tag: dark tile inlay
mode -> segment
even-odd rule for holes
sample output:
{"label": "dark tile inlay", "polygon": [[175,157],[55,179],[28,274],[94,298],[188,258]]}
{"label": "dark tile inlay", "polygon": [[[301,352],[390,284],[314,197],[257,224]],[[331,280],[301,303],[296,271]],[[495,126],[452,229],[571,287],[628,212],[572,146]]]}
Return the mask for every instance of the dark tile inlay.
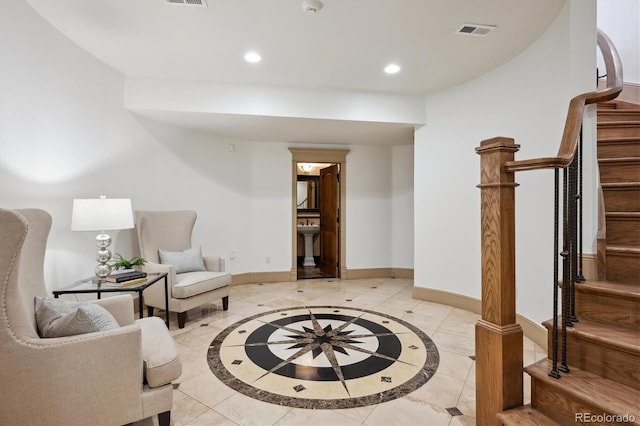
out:
{"label": "dark tile inlay", "polygon": [[409,348],[413,350],[419,349],[418,347],[414,345],[410,345]]}
{"label": "dark tile inlay", "polygon": [[206,323],[203,323],[199,325],[202,327],[206,327],[210,324]]}
{"label": "dark tile inlay", "polygon": [[[386,314],[365,309],[340,306],[301,306],[278,309],[253,315],[226,328],[213,340],[207,354],[207,360],[211,370],[224,384],[247,396],[266,402],[291,407],[309,409],[337,409],[361,407],[390,401],[404,396],[424,385],[435,373],[439,364],[439,352],[434,342],[421,330],[405,321]],[[307,389],[300,382],[300,378],[322,388],[324,382],[341,382],[345,396],[336,395],[326,398],[286,396],[278,392],[277,388],[259,389],[235,376],[220,359],[221,349],[238,345],[237,338],[231,340],[231,334],[236,332],[247,323],[247,337],[241,345],[248,357],[243,363],[264,370],[262,377],[278,375],[280,380],[289,377],[291,389],[301,392]],[[294,351],[291,355],[301,356],[305,353],[326,357],[331,367],[323,367],[302,363],[300,369],[286,357],[271,352],[270,345],[279,345],[290,342]],[[379,345],[375,356],[369,356],[354,364],[341,364],[336,354],[351,356],[351,352],[366,336],[376,336]],[[416,344],[409,343],[424,360],[411,365],[401,360],[402,352],[410,349],[402,344],[394,332],[384,324],[396,324],[409,330],[401,332],[414,340]],[[371,393],[358,397],[350,397],[351,386],[359,386],[362,379],[380,377],[380,388],[370,389]],[[410,379],[395,384],[392,379],[396,370],[412,367]],[[280,341],[267,340],[277,329],[284,330]],[[275,314],[283,317],[266,321],[261,318]],[[354,334],[349,324],[366,329]],[[384,377],[377,375],[388,368]],[[381,386],[393,383],[390,389]],[[340,322],[344,322],[345,326],[337,327]],[[258,328],[252,329],[257,322]],[[308,321],[314,324],[310,328]]]}
{"label": "dark tile inlay", "polygon": [[351,302],[353,300],[351,299],[346,299],[347,302]]}
{"label": "dark tile inlay", "polygon": [[244,334],[248,332],[245,330],[239,330],[238,333],[240,334]]}
{"label": "dark tile inlay", "polygon": [[377,288],[376,286],[374,286],[370,288],[374,289],[378,289]]}
{"label": "dark tile inlay", "polygon": [[408,310],[404,312],[407,312],[405,313],[411,314],[414,312],[412,310]]}
{"label": "dark tile inlay", "polygon": [[238,365],[242,363],[244,361],[240,360],[235,360],[231,363],[234,365]]}
{"label": "dark tile inlay", "polygon": [[449,407],[451,408],[446,408],[446,409],[450,415],[454,417],[463,415],[463,413],[456,407]]}
{"label": "dark tile inlay", "polygon": [[301,293],[304,291],[302,290],[297,290],[297,292]]}
{"label": "dark tile inlay", "polygon": [[181,383],[173,383],[172,386],[173,384],[173,389],[175,390],[179,388],[180,384]]}
{"label": "dark tile inlay", "polygon": [[476,359],[475,355],[471,355],[468,357],[474,361],[476,360]]}

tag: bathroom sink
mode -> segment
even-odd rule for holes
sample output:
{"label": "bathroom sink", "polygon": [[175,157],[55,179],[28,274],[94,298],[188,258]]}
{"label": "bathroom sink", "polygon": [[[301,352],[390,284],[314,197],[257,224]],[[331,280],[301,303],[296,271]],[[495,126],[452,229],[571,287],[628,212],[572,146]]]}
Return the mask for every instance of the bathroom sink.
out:
{"label": "bathroom sink", "polygon": [[319,233],[320,229],[320,225],[297,225],[297,232],[304,236],[305,244],[305,255],[303,263],[303,267],[316,267],[315,261],[313,255],[313,239],[315,234]]}
{"label": "bathroom sink", "polygon": [[313,235],[319,232],[321,226],[317,225],[300,225],[296,227],[299,234],[300,233],[304,235]]}

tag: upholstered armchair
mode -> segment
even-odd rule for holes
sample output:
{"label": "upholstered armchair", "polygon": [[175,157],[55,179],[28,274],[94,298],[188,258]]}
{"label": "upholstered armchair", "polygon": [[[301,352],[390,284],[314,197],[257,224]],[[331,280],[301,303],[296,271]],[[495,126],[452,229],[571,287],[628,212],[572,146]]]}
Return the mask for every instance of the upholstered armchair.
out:
{"label": "upholstered armchair", "polygon": [[51,224],[51,215],[41,210],[0,210],[0,326],[0,425],[122,425],[157,415],[159,424],[169,426],[173,400],[173,387],[171,382],[181,374],[181,365],[176,346],[163,321],[157,317],[134,320],[133,299],[129,294],[94,301],[109,312],[117,323],[111,329],[64,337],[40,338],[34,311],[34,298],[48,296],[43,271],[46,242]]}
{"label": "upholstered armchair", "polygon": [[[148,262],[141,269],[147,272],[168,272],[169,310],[178,314],[179,329],[184,327],[188,310],[218,300],[222,301],[223,310],[228,310],[229,287],[232,279],[231,274],[224,272],[221,257],[202,257],[200,249],[192,248],[192,234],[197,215],[195,211],[135,211],[136,227],[141,256]],[[149,314],[153,315],[153,307],[164,309],[164,286],[151,286],[144,292],[144,299],[149,309]]]}

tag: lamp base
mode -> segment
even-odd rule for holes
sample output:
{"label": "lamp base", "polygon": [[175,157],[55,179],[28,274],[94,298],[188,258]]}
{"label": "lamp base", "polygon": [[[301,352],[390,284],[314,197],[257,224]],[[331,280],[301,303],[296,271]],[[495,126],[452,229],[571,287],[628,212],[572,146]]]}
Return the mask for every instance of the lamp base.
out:
{"label": "lamp base", "polygon": [[112,259],[112,254],[108,247],[111,243],[111,237],[103,232],[96,236],[96,244],[99,248],[96,254],[96,260],[98,264],[95,269],[95,276],[103,282],[107,279],[106,278],[112,271],[112,267],[107,263]]}

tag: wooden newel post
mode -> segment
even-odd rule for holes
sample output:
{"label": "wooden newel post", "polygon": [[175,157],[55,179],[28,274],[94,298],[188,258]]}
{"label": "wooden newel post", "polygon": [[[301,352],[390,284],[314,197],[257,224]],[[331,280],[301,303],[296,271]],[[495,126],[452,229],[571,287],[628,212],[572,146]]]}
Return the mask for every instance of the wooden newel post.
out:
{"label": "wooden newel post", "polygon": [[499,137],[483,141],[476,151],[481,157],[481,200],[482,256],[482,316],[476,325],[476,421],[478,425],[502,425],[495,414],[510,408],[521,406],[523,402],[523,334],[520,325],[516,323],[515,284],[515,188],[514,173],[505,171],[504,162],[514,161],[514,154],[520,149],[513,139]]}

